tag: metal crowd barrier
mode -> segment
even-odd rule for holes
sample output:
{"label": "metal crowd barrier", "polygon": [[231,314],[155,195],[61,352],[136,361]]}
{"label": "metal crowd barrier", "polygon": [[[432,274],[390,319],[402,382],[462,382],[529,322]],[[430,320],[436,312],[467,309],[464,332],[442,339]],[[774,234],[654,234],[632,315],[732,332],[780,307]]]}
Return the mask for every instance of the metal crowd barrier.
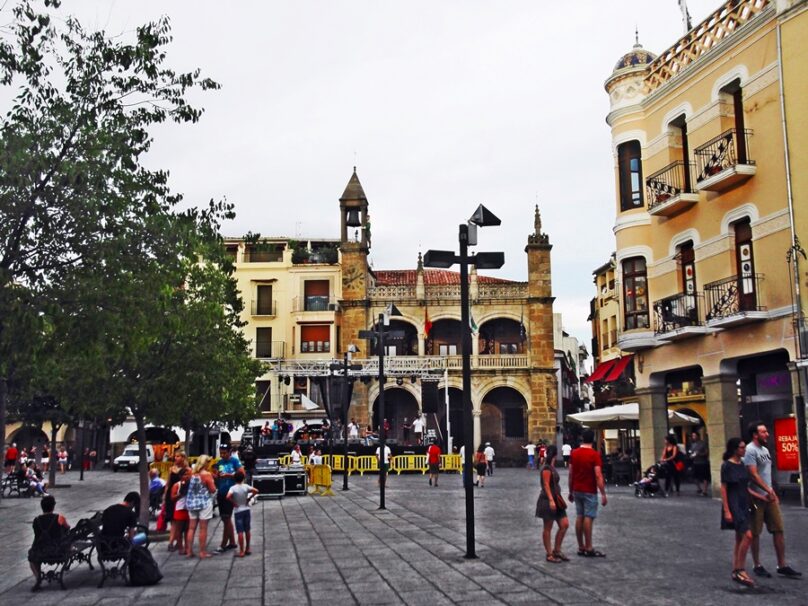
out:
{"label": "metal crowd barrier", "polygon": [[399,476],[402,471],[409,472],[420,472],[424,475],[427,470],[426,455],[407,454],[405,455],[396,455],[391,458],[390,472],[396,472]]}
{"label": "metal crowd barrier", "polygon": [[324,464],[322,465],[313,465],[307,466],[307,472],[309,475],[309,494],[323,496],[335,496],[331,489],[332,483],[332,471],[329,465]]}

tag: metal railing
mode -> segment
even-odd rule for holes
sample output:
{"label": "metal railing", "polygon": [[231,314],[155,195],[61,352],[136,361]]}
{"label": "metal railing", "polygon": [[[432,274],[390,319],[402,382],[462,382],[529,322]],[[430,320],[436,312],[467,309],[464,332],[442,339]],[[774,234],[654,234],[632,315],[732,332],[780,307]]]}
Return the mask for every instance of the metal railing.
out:
{"label": "metal railing", "polygon": [[338,303],[336,298],[325,295],[308,295],[310,296],[296,297],[293,300],[293,311],[298,312],[313,312],[338,311]]}
{"label": "metal railing", "polygon": [[703,287],[706,294],[707,310],[706,317],[707,321],[725,318],[745,312],[752,311],[765,311],[765,307],[760,305],[760,284],[763,278],[762,274],[753,274],[743,277],[737,275],[707,284]]}
{"label": "metal railing", "polygon": [[683,193],[692,193],[691,180],[692,163],[677,160],[646,178],[646,188],[649,210],[666,202],[672,198]]}
{"label": "metal railing", "polygon": [[286,350],[285,349],[285,341],[273,341],[269,342],[256,342],[256,358],[281,359],[285,357]]}
{"label": "metal railing", "polygon": [[653,307],[655,319],[655,334],[665,334],[686,327],[704,325],[699,312],[703,307],[703,293],[683,293],[668,297],[654,302]]}
{"label": "metal railing", "polygon": [[283,262],[283,250],[276,250],[252,249],[248,247],[245,251],[243,257],[245,263],[276,262]]}
{"label": "metal railing", "polygon": [[739,133],[736,129],[732,128],[695,149],[694,153],[697,160],[698,182],[703,181],[714,175],[739,164],[755,164],[749,157],[749,138],[752,134],[751,130],[745,129]]}
{"label": "metal railing", "polygon": [[275,316],[277,312],[277,300],[272,300],[268,301],[260,299],[253,299],[251,302],[251,316]]}

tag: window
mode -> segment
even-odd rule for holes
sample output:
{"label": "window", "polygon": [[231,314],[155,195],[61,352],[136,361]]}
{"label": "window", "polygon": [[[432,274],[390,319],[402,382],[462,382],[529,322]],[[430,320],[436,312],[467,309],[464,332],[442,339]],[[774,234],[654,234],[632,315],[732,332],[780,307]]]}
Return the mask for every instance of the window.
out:
{"label": "window", "polygon": [[738,281],[738,287],[740,310],[748,311],[757,309],[754,273],[754,260],[752,238],[751,220],[747,218],[734,224],[735,247]]}
{"label": "window", "polygon": [[453,344],[439,344],[439,355],[443,356],[452,355],[457,355],[457,345]]}
{"label": "window", "polygon": [[641,148],[639,142],[635,140],[618,145],[618,161],[621,205],[621,211],[625,211],[643,207],[642,188]]}
{"label": "window", "polygon": [[330,336],[330,325],[305,325],[300,327],[301,340],[300,353],[327,353],[331,351]]}
{"label": "window", "polygon": [[270,390],[271,386],[271,382],[267,380],[260,380],[255,382],[256,388],[256,407],[259,411],[268,412],[271,410],[271,395]]}
{"label": "window", "polygon": [[327,311],[329,300],[329,280],[308,280],[304,282],[304,311]]}
{"label": "window", "polygon": [[689,158],[690,157],[687,124],[685,115],[681,115],[672,122],[671,126],[678,131],[681,139],[682,159],[684,165],[681,183],[672,183],[676,187],[682,187],[684,192],[691,192],[691,178]]}
{"label": "window", "polygon": [[274,315],[272,295],[272,286],[268,285],[258,284],[256,290],[256,309],[255,311],[256,315]]}
{"label": "window", "polygon": [[649,326],[647,280],[646,263],[644,258],[636,257],[623,261],[623,279],[624,288],[623,293],[625,328],[627,330],[645,328]]}
{"label": "window", "polygon": [[519,347],[518,343],[499,343],[499,354],[515,354],[519,353]]}
{"label": "window", "polygon": [[272,328],[267,327],[256,328],[256,358],[272,358]]}
{"label": "window", "polygon": [[505,408],[503,412],[505,436],[507,438],[523,438],[525,435],[525,417],[523,408]]}

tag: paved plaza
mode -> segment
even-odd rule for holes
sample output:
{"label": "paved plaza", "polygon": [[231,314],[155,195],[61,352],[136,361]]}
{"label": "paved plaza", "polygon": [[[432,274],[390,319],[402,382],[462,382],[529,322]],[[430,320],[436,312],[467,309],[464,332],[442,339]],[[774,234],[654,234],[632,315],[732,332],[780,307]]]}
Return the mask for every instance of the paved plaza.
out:
{"label": "paved plaza", "polygon": [[[151,546],[165,576],[159,585],[147,588],[128,587],[113,579],[101,590],[96,588],[101,573],[84,565],[66,574],[67,592],[51,584],[35,595],[29,591],[33,583],[25,557],[32,535],[29,522],[39,511],[38,499],[11,499],[0,502],[0,605],[88,605],[148,603],[205,606],[239,601],[254,604],[411,604],[415,605],[468,604],[808,604],[808,580],[768,579],[755,591],[745,590],[729,580],[731,533],[718,531],[720,502],[695,496],[692,486],[684,486],[684,497],[641,501],[627,488],[609,488],[610,501],[596,524],[595,545],[608,554],[604,560],[575,557],[575,539],[571,532],[565,544],[571,563],[547,564],[540,541],[538,520],[532,515],[538,491],[538,474],[521,469],[499,469],[476,494],[478,560],[465,560],[465,528],[463,493],[458,475],[442,476],[439,488],[430,488],[424,475],[392,477],[387,490],[387,510],[379,512],[376,476],[350,477],[350,492],[340,491],[342,477],[336,478],[335,497],[288,497],[279,501],[262,501],[253,508],[253,555],[239,560],[230,553],[200,562],[168,553],[164,542]],[[52,491],[70,524],[112,503],[137,485],[136,474],[95,472],[79,483],[77,473],[65,476],[71,487]],[[793,506],[785,508],[789,560],[795,568],[808,572],[808,511]],[[776,564],[768,535],[762,541],[763,563],[773,570]],[[220,540],[219,519],[214,519],[211,542]]]}

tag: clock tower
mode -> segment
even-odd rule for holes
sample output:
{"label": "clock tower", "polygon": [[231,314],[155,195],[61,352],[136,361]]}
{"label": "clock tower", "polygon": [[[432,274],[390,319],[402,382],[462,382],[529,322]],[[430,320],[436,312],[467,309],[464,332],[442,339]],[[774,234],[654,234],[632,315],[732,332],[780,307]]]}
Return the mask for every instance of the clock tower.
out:
{"label": "clock tower", "polygon": [[[340,300],[341,314],[341,336],[340,351],[346,351],[352,343],[362,348],[361,357],[369,357],[371,352],[364,351],[366,341],[360,340],[358,332],[370,328],[368,312],[369,308],[368,292],[370,276],[368,260],[371,238],[367,199],[354,166],[354,171],[339,201],[340,207],[341,240],[340,247],[342,283],[342,296]],[[364,426],[370,421],[367,406],[356,405],[367,401],[366,386],[358,381],[353,388],[352,406],[349,412],[349,417],[355,417],[360,425]]]}

